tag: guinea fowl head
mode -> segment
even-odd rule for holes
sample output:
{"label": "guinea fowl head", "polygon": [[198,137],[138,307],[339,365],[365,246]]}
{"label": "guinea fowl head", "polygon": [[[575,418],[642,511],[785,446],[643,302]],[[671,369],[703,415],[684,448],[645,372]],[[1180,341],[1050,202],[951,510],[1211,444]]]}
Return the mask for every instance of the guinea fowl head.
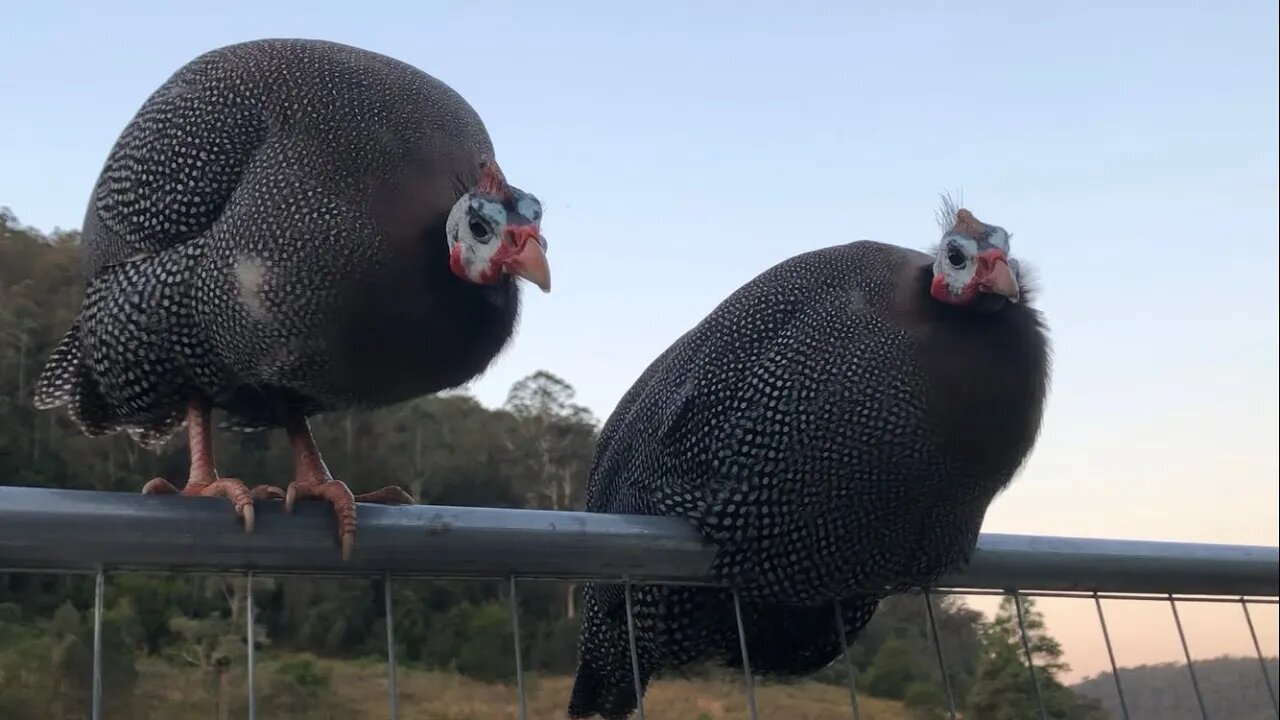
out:
{"label": "guinea fowl head", "polygon": [[945,230],[935,253],[930,293],[935,300],[954,306],[971,308],[982,311],[998,311],[1006,302],[1019,303],[1022,293],[1017,274],[1017,264],[1009,255],[1010,235],[1004,228],[980,222],[969,210],[955,207],[947,200],[939,216]]}
{"label": "guinea fowl head", "polygon": [[545,254],[546,242],[540,231],[542,208],[540,201],[533,195],[508,184],[497,164],[491,160],[482,164],[479,182],[454,204],[447,221],[446,228],[452,272],[465,280],[482,285],[492,285],[508,275],[521,277],[533,283],[545,292],[550,292],[550,273]]}

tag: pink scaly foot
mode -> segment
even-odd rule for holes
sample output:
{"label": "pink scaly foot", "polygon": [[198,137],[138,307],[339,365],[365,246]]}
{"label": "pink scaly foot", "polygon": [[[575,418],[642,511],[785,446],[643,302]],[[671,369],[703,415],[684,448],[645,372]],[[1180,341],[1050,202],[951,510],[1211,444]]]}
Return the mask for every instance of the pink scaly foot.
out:
{"label": "pink scaly foot", "polygon": [[324,500],[333,504],[341,550],[341,556],[344,561],[350,560],[354,544],[354,537],[357,524],[355,502],[392,505],[416,504],[414,498],[399,487],[391,486],[354,496],[346,483],[333,479],[321,457],[305,419],[297,419],[290,422],[287,426],[294,452],[295,466],[295,479],[289,485],[285,493],[285,512],[291,512],[297,500]]}
{"label": "pink scaly foot", "polygon": [[190,458],[190,468],[188,480],[183,489],[179,490],[166,479],[157,477],[145,484],[141,492],[148,495],[176,495],[192,497],[224,497],[231,501],[236,515],[243,521],[246,534],[254,530],[255,513],[253,504],[254,500],[285,499],[285,493],[279,488],[267,485],[259,485],[250,490],[241,480],[230,478],[219,478],[214,470],[210,413],[207,403],[200,400],[193,400],[188,409],[187,424]]}

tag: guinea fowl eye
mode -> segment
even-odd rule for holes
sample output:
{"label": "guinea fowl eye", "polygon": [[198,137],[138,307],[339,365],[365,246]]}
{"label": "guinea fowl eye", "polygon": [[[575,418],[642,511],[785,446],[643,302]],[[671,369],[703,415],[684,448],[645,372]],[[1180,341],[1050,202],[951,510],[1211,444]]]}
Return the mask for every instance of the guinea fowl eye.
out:
{"label": "guinea fowl eye", "polygon": [[483,243],[488,242],[490,233],[489,229],[486,224],[476,218],[469,219],[469,231],[476,240]]}
{"label": "guinea fowl eye", "polygon": [[948,261],[954,268],[960,268],[964,266],[967,260],[964,254],[960,251],[956,249],[951,249],[946,256]]}

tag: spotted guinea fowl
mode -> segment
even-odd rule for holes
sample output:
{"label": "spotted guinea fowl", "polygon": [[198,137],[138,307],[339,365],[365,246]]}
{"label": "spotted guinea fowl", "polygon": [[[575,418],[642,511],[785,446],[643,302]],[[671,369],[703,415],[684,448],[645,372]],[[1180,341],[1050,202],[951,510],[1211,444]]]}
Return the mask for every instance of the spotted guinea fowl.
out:
{"label": "spotted guinea fowl", "polygon": [[[1038,436],[1048,383],[1050,351],[1040,313],[1028,305],[1028,288],[1009,252],[1009,234],[947,203],[941,241],[932,255],[865,240],[788,258],[741,287],[653,362],[625,395],[601,431],[587,490],[588,511],[685,517],[716,547],[711,576],[739,592],[750,665],[755,672],[795,676],[819,670],[868,622],[886,592],[926,584],[969,558],[989,503],[1011,481]],[[738,666],[741,661],[732,594],[723,588],[632,586],[635,642],[642,688],[658,672],[706,659]],[[572,717],[626,718],[636,706],[623,585],[595,584],[586,587],[577,676],[568,710]],[[846,637],[837,638],[836,600]]]}
{"label": "spotted guinea fowl", "polygon": [[[67,405],[70,415],[90,437],[125,430],[146,447],[157,448],[186,422],[192,467],[182,495],[228,497],[250,533],[254,523],[253,499],[284,497],[287,510],[299,499],[325,499],[334,505],[343,555],[349,557],[354,542],[356,502],[408,503],[414,500],[396,486],[357,496],[328,472],[309,431],[308,415],[345,408],[375,408],[462,384],[483,372],[512,336],[519,311],[518,275],[549,291],[539,200],[505,182],[484,124],[470,105],[448,85],[401,61],[343,44],[310,40],[270,39],[235,44],[205,53],[182,67],[146,100],[112,148],[92,194],[82,231],[87,291],[79,315],[48,361],[34,398],[41,409]],[[286,492],[264,484],[250,490],[239,480],[219,477],[213,460],[210,415],[214,408],[226,410],[230,426],[247,430],[284,427],[294,448],[295,475]],[[146,484],[143,493],[180,493],[162,478]]]}

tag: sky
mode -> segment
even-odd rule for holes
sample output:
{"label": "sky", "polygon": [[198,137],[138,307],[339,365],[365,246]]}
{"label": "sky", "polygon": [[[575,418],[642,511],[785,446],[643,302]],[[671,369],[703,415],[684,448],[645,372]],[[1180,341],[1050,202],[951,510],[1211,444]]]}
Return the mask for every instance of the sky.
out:
{"label": "sky", "polygon": [[[261,37],[312,37],[343,42],[399,58],[451,84],[481,113],[508,179],[543,199],[554,290],[548,295],[526,290],[522,322],[512,346],[471,389],[485,404],[500,405],[511,383],[540,368],[574,384],[578,400],[603,419],[647,364],[737,287],[787,256],[863,238],[924,249],[939,237],[933,214],[941,192],[959,193],[978,217],[1013,232],[1013,254],[1036,269],[1056,359],[1042,436],[1021,477],[990,507],[984,531],[1276,545],[1278,521],[1278,223],[1277,6],[1268,1],[1138,3],[916,2],[647,2],[307,2],[263,4],[232,0],[190,7],[123,0],[112,3],[12,2],[0,32],[0,202],[37,229],[78,228],[93,184],[113,141],[147,96],[182,64],[210,48]],[[1092,670],[1101,662],[1096,649],[1076,651]],[[1207,646],[1223,635],[1205,631]]]}

